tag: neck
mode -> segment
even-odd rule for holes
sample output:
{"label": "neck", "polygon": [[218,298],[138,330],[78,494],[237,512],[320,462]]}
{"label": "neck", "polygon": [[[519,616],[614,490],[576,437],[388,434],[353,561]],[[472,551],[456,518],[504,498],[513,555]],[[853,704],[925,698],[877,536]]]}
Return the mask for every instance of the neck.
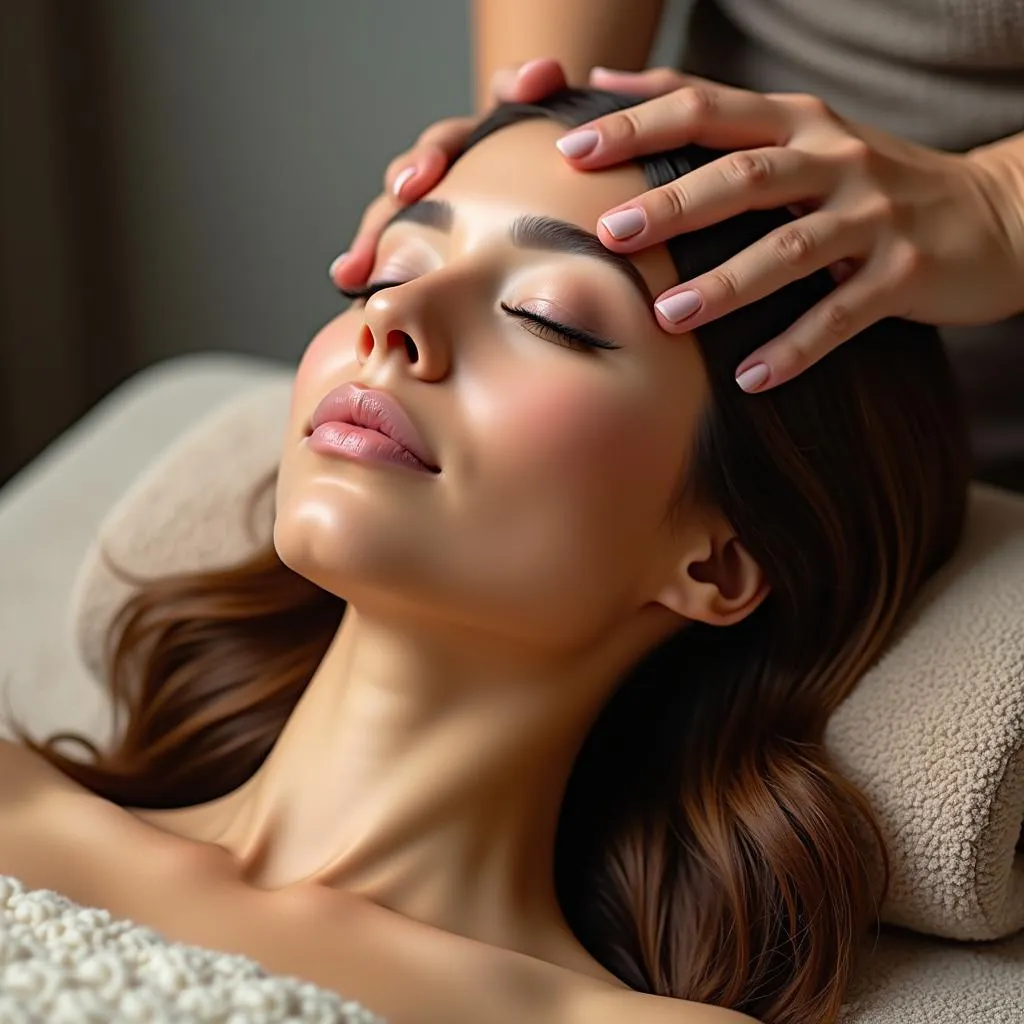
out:
{"label": "neck", "polygon": [[544,958],[573,938],[558,905],[553,878],[555,836],[563,794],[577,751],[614,686],[638,655],[637,636],[610,638],[576,658],[524,657],[522,649],[457,639],[437,629],[396,628],[349,608],[333,643],[266,761],[248,783],[225,800],[216,841],[236,855],[249,882],[270,889],[311,882],[337,887],[444,930]]}

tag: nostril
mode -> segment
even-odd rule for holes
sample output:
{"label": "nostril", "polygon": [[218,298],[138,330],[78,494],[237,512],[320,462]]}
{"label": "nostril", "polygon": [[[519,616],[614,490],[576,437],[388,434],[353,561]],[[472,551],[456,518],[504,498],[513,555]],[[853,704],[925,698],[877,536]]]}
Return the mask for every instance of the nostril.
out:
{"label": "nostril", "polygon": [[356,341],[356,354],[358,359],[365,361],[369,358],[373,348],[373,338],[372,333],[368,327],[364,325]]}
{"label": "nostril", "polygon": [[395,330],[389,332],[388,339],[389,346],[403,344],[410,362],[415,364],[418,360],[418,352],[415,343],[409,334],[403,331]]}

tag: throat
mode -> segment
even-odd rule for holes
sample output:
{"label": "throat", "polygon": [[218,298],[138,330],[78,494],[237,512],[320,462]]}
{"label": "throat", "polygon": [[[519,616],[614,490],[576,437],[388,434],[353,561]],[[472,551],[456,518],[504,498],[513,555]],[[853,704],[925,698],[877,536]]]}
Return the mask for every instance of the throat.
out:
{"label": "throat", "polygon": [[231,793],[198,807],[134,812],[154,827],[227,854],[238,879],[256,890],[319,889],[343,892],[445,932],[554,962],[608,982],[613,979],[576,940],[563,915],[554,884],[554,850],[563,795],[575,756],[617,675],[613,667],[606,682],[519,665],[513,670],[491,650],[448,644],[438,631],[386,630],[357,617],[351,605],[336,637],[265,761],[248,781]]}

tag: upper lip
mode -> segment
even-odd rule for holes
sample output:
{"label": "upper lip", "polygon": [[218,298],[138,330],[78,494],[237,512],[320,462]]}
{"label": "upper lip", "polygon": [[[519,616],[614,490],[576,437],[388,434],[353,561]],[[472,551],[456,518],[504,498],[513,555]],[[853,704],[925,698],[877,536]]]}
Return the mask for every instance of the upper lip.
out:
{"label": "upper lip", "polygon": [[341,422],[375,430],[387,436],[412,454],[429,468],[436,471],[438,467],[428,446],[404,409],[396,399],[384,392],[349,382],[333,389],[317,405],[310,422],[309,434],[326,422]]}

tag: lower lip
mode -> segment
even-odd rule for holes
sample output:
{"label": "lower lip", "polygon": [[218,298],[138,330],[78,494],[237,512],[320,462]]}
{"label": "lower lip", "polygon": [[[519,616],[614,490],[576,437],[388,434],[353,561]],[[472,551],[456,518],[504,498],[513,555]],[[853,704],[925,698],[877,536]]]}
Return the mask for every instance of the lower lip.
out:
{"label": "lower lip", "polygon": [[314,451],[323,455],[394,464],[422,472],[434,472],[407,450],[379,431],[346,423],[328,422],[317,427],[307,438],[309,447]]}

